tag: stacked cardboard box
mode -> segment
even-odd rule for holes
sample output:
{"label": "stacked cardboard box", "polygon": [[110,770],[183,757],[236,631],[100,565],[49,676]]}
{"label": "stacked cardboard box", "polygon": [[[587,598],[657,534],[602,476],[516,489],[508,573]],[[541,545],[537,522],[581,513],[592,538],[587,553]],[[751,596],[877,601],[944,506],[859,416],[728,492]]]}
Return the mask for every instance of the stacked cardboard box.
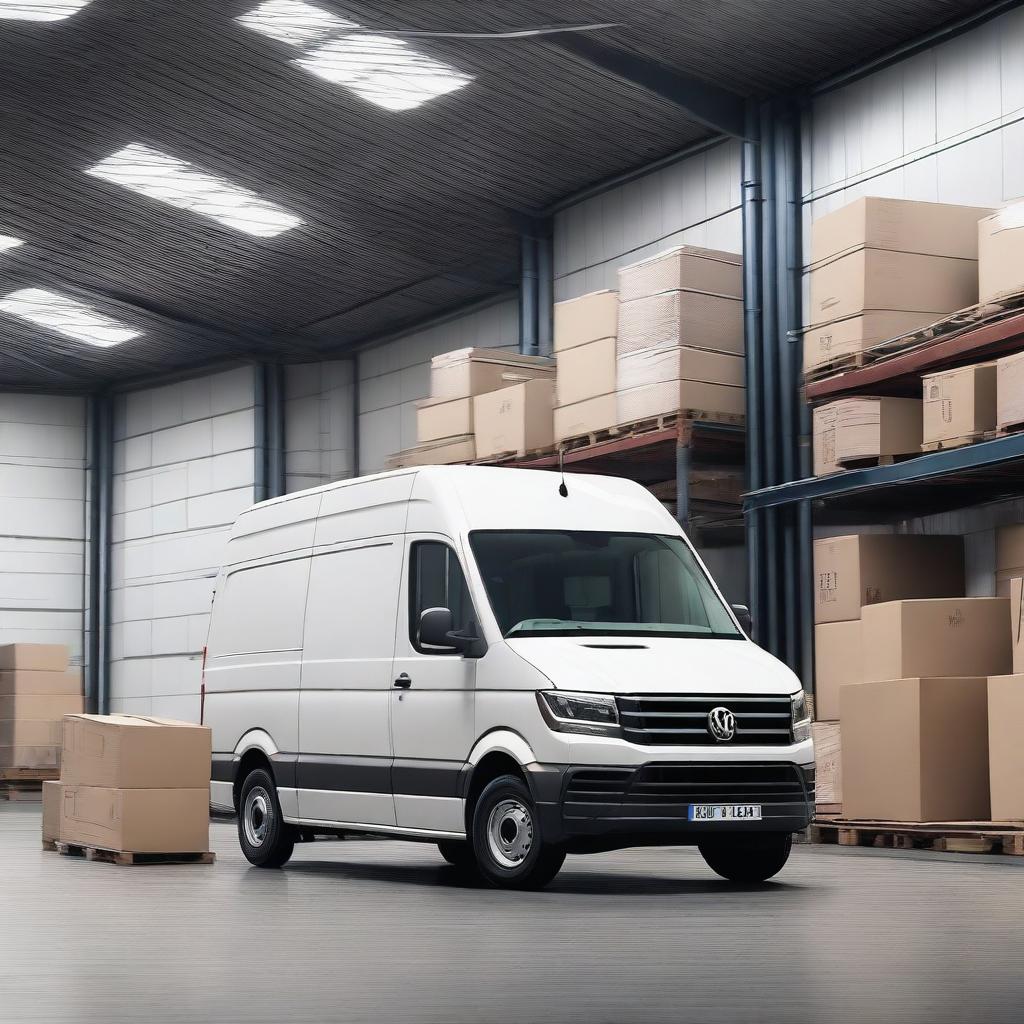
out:
{"label": "stacked cardboard box", "polygon": [[63,723],[63,756],[60,782],[48,785],[44,791],[43,838],[75,845],[138,853],[205,853],[209,846],[209,791],[212,736],[208,727],[163,719],[126,715],[103,716],[79,714],[66,716]]}
{"label": "stacked cardboard box", "polygon": [[978,222],[992,211],[980,208],[867,197],[817,219],[811,227],[810,314],[804,337],[804,371],[835,360],[837,356],[864,351],[879,342],[917,330],[950,313],[975,303],[978,297]]}
{"label": "stacked cardboard box", "polygon": [[557,403],[554,410],[554,440],[559,441],[605,429],[617,423],[616,396],[616,342],[618,318],[618,293],[605,289],[555,304],[553,345],[557,362]]}
{"label": "stacked cardboard box", "polygon": [[995,408],[991,424],[1002,431],[1018,431],[1024,427],[1024,352],[1012,354],[997,360],[995,364]]}
{"label": "stacked cardboard box", "polygon": [[1011,597],[1011,583],[1014,578],[1024,577],[1024,524],[1012,524],[997,528],[995,535],[995,592],[997,596]]}
{"label": "stacked cardboard box", "polygon": [[64,645],[18,644],[0,646],[0,768],[21,768],[55,772],[60,763],[61,725],[64,715],[83,711],[80,669],[70,669],[67,649]]}
{"label": "stacked cardboard box", "polygon": [[979,291],[979,301],[984,303],[997,301],[1001,298],[1024,291],[1024,201],[1010,205],[981,220],[978,225],[979,241],[978,253]]}
{"label": "stacked cardboard box", "polygon": [[842,399],[820,406],[814,410],[812,419],[814,475],[820,476],[839,471],[848,463],[858,460],[880,460],[915,453],[920,450],[922,435],[921,402],[915,399],[895,398],[852,397]]}
{"label": "stacked cardboard box", "polygon": [[973,443],[985,432],[996,426],[997,364],[989,362],[961,367],[926,375],[922,377],[923,402],[922,448],[929,450],[953,447]]}
{"label": "stacked cardboard box", "polygon": [[620,425],[682,410],[743,416],[745,410],[742,287],[742,261],[736,254],[683,245],[619,270],[619,313],[616,349],[617,373],[617,419]]}

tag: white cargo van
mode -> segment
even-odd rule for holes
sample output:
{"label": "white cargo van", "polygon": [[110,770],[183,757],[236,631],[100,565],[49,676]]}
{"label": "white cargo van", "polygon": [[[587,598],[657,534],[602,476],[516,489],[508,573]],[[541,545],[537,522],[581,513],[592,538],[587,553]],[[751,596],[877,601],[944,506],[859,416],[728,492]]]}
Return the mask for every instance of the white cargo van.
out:
{"label": "white cargo van", "polygon": [[500,887],[543,886],[557,873],[566,855],[644,844],[696,844],[713,870],[733,880],[762,880],[778,872],[788,857],[792,835],[810,820],[814,797],[813,755],[805,696],[790,670],[750,642],[670,513],[641,486],[615,478],[558,474],[527,470],[455,466],[412,469],[342,482],[264,502],[243,513],[233,527],[216,589],[203,681],[203,720],[213,728],[213,806],[237,811],[240,846],[252,864],[276,868],[289,860],[295,842],[326,834],[370,833],[437,843],[444,858]]}

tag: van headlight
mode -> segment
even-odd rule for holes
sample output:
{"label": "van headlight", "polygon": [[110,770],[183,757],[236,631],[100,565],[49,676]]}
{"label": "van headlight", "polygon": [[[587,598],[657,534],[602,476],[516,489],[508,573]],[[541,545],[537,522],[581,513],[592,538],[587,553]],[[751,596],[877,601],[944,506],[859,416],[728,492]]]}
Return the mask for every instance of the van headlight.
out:
{"label": "van headlight", "polygon": [[568,733],[609,736],[621,736],[617,707],[613,696],[555,690],[537,691],[537,697],[541,712],[551,730]]}
{"label": "van headlight", "polygon": [[801,691],[791,696],[791,726],[793,742],[797,743],[807,741],[811,736],[811,725],[805,692]]}

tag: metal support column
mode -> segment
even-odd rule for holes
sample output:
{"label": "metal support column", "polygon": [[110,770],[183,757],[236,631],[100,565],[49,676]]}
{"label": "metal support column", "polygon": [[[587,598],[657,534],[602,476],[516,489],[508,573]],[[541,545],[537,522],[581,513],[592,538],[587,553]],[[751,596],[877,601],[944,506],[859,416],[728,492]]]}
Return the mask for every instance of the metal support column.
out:
{"label": "metal support column", "polygon": [[88,543],[89,577],[88,608],[89,621],[85,702],[86,709],[101,714],[109,713],[110,706],[110,597],[111,583],[110,566],[113,481],[113,419],[112,400],[109,394],[95,394],[89,400],[88,408],[89,478],[89,503]]}
{"label": "metal support column", "polygon": [[543,236],[537,239],[537,350],[539,355],[550,357],[553,352],[553,316],[554,292],[553,240],[550,222]]}
{"label": "metal support column", "polygon": [[265,478],[267,498],[278,497],[286,492],[285,458],[284,393],[284,367],[277,363],[266,363],[265,368],[264,380],[265,394],[265,419],[266,435],[265,442],[266,474]]}
{"label": "metal support column", "polygon": [[689,536],[690,524],[690,482],[691,450],[689,446],[683,444],[681,440],[677,438],[676,445],[676,520],[683,531]]}
{"label": "metal support column", "polygon": [[533,234],[525,233],[521,236],[521,275],[519,313],[520,314],[519,333],[520,352],[529,355],[536,355],[538,351],[538,251],[537,239]]}
{"label": "metal support column", "polygon": [[355,352],[351,357],[352,402],[352,476],[357,478],[360,474],[360,360],[359,353]]}

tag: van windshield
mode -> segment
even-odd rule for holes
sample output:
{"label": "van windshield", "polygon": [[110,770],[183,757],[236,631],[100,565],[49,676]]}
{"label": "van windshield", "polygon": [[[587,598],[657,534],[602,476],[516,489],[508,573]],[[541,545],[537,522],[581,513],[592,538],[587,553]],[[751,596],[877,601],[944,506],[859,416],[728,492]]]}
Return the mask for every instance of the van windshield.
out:
{"label": "van windshield", "polygon": [[693,637],[717,639],[742,639],[730,615],[686,544],[678,537],[649,534],[543,530],[539,531],[473,531],[469,540],[494,613],[504,637],[592,635]]}

